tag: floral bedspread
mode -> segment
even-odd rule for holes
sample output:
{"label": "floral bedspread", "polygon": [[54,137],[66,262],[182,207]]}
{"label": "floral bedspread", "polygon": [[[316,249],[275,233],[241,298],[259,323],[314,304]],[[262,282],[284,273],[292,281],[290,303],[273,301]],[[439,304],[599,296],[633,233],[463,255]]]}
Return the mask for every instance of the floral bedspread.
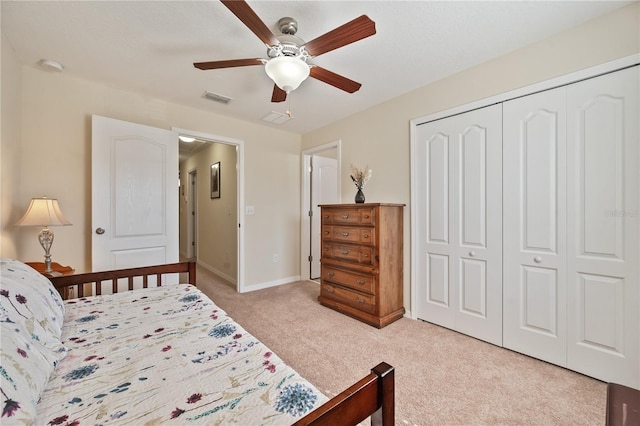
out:
{"label": "floral bedspread", "polygon": [[37,406],[38,414],[35,424],[67,425],[127,423],[140,425],[161,423],[222,425],[291,424],[328,399],[231,318],[195,287],[188,285],[176,285],[67,301],[62,340],[69,352],[57,366]]}

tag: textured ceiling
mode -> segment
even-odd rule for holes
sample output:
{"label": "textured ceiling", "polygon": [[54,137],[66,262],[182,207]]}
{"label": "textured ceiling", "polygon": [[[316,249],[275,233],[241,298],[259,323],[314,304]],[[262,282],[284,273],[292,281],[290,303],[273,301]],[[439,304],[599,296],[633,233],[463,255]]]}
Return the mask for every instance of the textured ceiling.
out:
{"label": "textured ceiling", "polygon": [[[298,37],[309,41],[363,14],[376,21],[377,35],[314,58],[312,62],[361,83],[363,88],[352,95],[313,79],[308,79],[289,96],[290,102],[270,103],[272,84],[261,66],[203,71],[194,68],[192,62],[232,59],[266,57],[266,46],[218,1],[5,1],[1,2],[2,30],[22,64],[35,67],[43,57],[63,63],[65,74],[98,81],[108,85],[204,110],[262,123],[261,118],[273,111],[284,112],[290,107],[295,118],[275,127],[299,133],[305,133],[467,68],[507,53],[607,13],[632,2],[599,1],[252,1],[248,3],[275,34],[279,34],[276,23],[282,16],[293,16],[299,23]],[[201,97],[205,90],[233,98],[226,106]]]}

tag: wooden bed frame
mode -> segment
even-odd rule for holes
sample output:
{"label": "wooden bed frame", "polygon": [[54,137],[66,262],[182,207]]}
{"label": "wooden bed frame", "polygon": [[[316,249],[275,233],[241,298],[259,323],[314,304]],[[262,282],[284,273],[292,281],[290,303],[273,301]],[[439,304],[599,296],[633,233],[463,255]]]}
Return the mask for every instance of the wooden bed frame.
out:
{"label": "wooden bed frame", "polygon": [[[386,363],[382,362],[373,368],[369,374],[295,423],[296,426],[315,425],[356,425],[371,416],[371,425],[393,426],[395,417],[395,391],[394,368]],[[178,263],[107,271],[67,275],[49,278],[57,290],[62,294],[64,299],[68,293],[67,288],[76,287],[78,297],[84,297],[86,284],[90,285],[95,284],[95,295],[102,295],[102,286],[106,282],[111,285],[112,293],[118,293],[118,280],[127,278],[128,290],[134,290],[134,278],[141,277],[143,288],[147,288],[149,276],[156,276],[157,285],[161,286],[161,276],[165,274],[186,273],[188,283],[196,286],[196,261],[187,261]],[[179,282],[186,282],[182,278]]]}

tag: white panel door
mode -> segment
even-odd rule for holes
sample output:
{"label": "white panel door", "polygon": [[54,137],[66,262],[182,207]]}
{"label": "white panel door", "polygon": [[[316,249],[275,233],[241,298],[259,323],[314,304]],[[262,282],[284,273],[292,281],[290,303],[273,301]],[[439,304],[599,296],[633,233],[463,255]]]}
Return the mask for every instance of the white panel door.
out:
{"label": "white panel door", "polygon": [[171,131],[93,115],[92,121],[92,267],[94,271],[178,262],[178,136]]}
{"label": "white panel door", "polygon": [[566,365],[566,174],[566,116],[565,87],[505,102],[503,110],[504,208],[504,233],[503,248],[504,346],[562,366]]}
{"label": "white panel door", "polygon": [[640,388],[640,358],[639,345],[640,311],[639,268],[640,261],[639,148],[639,88],[640,75],[637,67],[574,84],[567,88],[569,159],[567,171],[569,194],[568,214],[571,219],[568,224],[568,367],[594,377]]}
{"label": "white panel door", "polygon": [[416,233],[419,263],[417,293],[417,317],[498,345],[502,345],[502,241],[501,237],[502,215],[501,189],[502,175],[502,152],[501,105],[495,105],[467,113],[420,125],[416,130],[416,151],[420,165],[417,193],[419,197],[417,228]]}
{"label": "white panel door", "polygon": [[337,159],[319,155],[313,155],[311,158],[311,180],[312,184],[311,191],[311,246],[311,254],[312,258],[311,262],[310,279],[316,279],[320,277],[321,239],[320,211],[319,204],[331,204],[339,202],[338,190],[339,186],[338,181],[338,170]]}

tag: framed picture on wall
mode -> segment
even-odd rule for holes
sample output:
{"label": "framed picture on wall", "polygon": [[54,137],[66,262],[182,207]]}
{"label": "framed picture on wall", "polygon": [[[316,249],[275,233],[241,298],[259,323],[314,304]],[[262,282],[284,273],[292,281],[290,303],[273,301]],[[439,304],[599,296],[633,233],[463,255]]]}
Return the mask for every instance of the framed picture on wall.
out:
{"label": "framed picture on wall", "polygon": [[219,198],[221,197],[220,174],[220,161],[211,165],[211,199]]}

